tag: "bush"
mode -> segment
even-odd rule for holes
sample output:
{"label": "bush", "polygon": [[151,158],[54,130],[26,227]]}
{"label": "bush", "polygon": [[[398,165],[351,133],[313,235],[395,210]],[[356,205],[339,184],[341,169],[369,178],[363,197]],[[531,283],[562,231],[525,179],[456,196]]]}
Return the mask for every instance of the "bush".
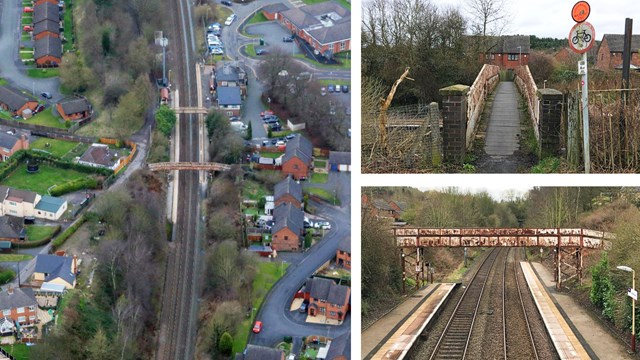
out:
{"label": "bush", "polygon": [[166,136],[169,136],[176,122],[176,114],[174,110],[163,104],[156,113],[155,117],[158,129],[161,132]]}
{"label": "bush", "polygon": [[287,343],[291,344],[292,342],[292,336],[285,336],[283,339],[284,342]]}
{"label": "bush", "polygon": [[4,285],[10,282],[15,278],[16,274],[13,270],[9,269],[5,270],[0,271],[0,285]]}
{"label": "bush", "polygon": [[233,347],[233,339],[231,335],[227,332],[224,332],[221,337],[218,343],[218,349],[222,354],[226,355],[230,355]]}
{"label": "bush", "polygon": [[86,220],[86,218],[83,214],[81,217],[77,219],[75,223],[74,223],[62,233],[53,241],[52,248],[54,251],[64,244],[64,243]]}
{"label": "bush", "polygon": [[81,178],[83,179],[78,179],[56,186],[49,191],[52,196],[58,196],[79,190],[86,189],[98,189],[99,185],[97,180],[92,178]]}
{"label": "bush", "polygon": [[305,248],[310,248],[312,244],[313,234],[312,232],[307,232],[305,236]]}

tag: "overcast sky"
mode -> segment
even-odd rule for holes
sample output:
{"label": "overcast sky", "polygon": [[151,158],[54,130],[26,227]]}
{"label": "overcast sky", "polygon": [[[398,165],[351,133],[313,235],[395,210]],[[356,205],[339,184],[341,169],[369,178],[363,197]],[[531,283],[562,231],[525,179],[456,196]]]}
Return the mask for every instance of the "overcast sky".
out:
{"label": "overcast sky", "polygon": [[[515,186],[508,188],[503,187],[505,186],[486,187],[488,186],[477,186],[473,187],[465,186],[459,187],[457,188],[460,193],[474,193],[487,192],[493,199],[498,201],[502,200],[506,200],[511,194],[515,194],[517,198],[520,197],[529,191],[533,187],[526,185],[521,186]],[[440,191],[444,191],[447,187],[419,187],[417,188],[423,191],[431,190]]]}
{"label": "overcast sky", "polygon": [[[571,9],[578,0],[504,0],[510,4],[511,11],[510,24],[504,34],[512,34],[535,35],[539,37],[545,37],[566,38],[575,22],[571,18]],[[640,34],[640,3],[636,0],[592,0],[588,1],[591,6],[591,14],[587,21],[594,25],[596,32],[596,39],[601,40],[604,33],[624,34],[625,17],[634,18],[634,34]],[[434,4],[465,8],[466,0],[431,0]]]}

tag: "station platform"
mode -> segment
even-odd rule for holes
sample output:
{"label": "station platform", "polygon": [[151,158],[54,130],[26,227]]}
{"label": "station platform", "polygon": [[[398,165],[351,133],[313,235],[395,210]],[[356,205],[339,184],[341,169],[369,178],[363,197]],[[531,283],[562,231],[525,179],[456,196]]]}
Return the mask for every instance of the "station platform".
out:
{"label": "station platform", "polygon": [[363,359],[379,360],[384,359],[403,359],[411,348],[419,336],[441,308],[457,284],[451,283],[441,283],[428,285],[382,318],[362,333],[362,351]]}
{"label": "station platform", "polygon": [[536,305],[541,316],[560,359],[574,360],[581,359],[590,359],[589,355],[572,330],[545,290],[543,285],[534,272],[531,266],[528,262],[520,262],[522,270]]}

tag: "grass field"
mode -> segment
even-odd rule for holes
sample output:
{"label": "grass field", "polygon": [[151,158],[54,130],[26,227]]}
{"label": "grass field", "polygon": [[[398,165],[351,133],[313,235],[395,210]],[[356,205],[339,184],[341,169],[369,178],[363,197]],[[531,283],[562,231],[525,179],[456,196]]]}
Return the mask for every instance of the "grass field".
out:
{"label": "grass field", "polygon": [[28,241],[39,241],[47,238],[51,238],[58,228],[58,226],[51,226],[31,225],[27,225],[26,229]]}
{"label": "grass field", "polygon": [[304,189],[305,192],[318,197],[327,202],[331,204],[338,205],[340,205],[340,201],[329,191],[321,188],[310,187]]}
{"label": "grass field", "polygon": [[288,263],[272,262],[259,262],[257,274],[253,282],[253,307],[257,310],[252,313],[252,317],[243,321],[240,325],[237,333],[234,338],[233,353],[237,353],[241,352],[245,349],[249,333],[253,325],[254,316],[257,314],[265,297],[273,285],[279,278],[283,276],[285,271],[289,264]]}
{"label": "grass field", "polygon": [[80,157],[90,146],[90,144],[82,143],[78,143],[74,148],[61,158],[63,160],[72,160],[76,157]]}
{"label": "grass field", "polygon": [[70,181],[87,177],[88,175],[71,169],[61,169],[42,164],[40,165],[38,174],[28,174],[26,171],[26,164],[22,164],[1,183],[4,185],[20,189],[29,190],[42,194],[47,194],[47,190],[52,186],[62,184]]}
{"label": "grass field", "polygon": [[36,78],[49,78],[59,76],[59,69],[57,68],[41,69],[37,68],[27,69],[27,74],[29,77]]}
{"label": "grass field", "polygon": [[312,173],[311,180],[312,183],[319,183],[317,184],[326,183],[328,180],[328,174],[320,173],[314,173],[316,172]]}
{"label": "grass field", "polygon": [[340,79],[321,79],[317,81],[323,86],[334,85],[339,85],[343,86],[344,85],[349,85],[350,87],[350,80]]}
{"label": "grass field", "polygon": [[278,152],[262,152],[261,151],[260,156],[266,158],[270,158],[275,159],[280,157],[284,155],[284,153]]}
{"label": "grass field", "polygon": [[351,68],[351,59],[341,59],[342,63],[335,65],[331,65],[320,63],[312,59],[307,58],[304,54],[295,54],[294,57],[305,61],[313,66],[317,68],[324,69],[330,69],[341,70],[339,69],[347,70]]}
{"label": "grass field", "polygon": [[257,56],[255,51],[255,47],[254,44],[247,44],[245,48],[246,52],[249,56],[253,57]]}
{"label": "grass field", "polygon": [[2,346],[3,349],[8,352],[15,358],[18,360],[27,360],[29,359],[30,349],[26,344],[16,344],[14,345],[6,345]]}
{"label": "grass field", "polygon": [[2,78],[0,78],[0,86],[3,86],[8,84],[7,80],[6,80]]}
{"label": "grass field", "polygon": [[29,260],[33,258],[33,255],[25,254],[0,254],[0,262],[13,262]]}
{"label": "grass field", "polygon": [[314,160],[314,167],[317,168],[325,168],[326,166],[326,160]]}
{"label": "grass field", "polygon": [[247,24],[253,24],[257,23],[266,22],[270,20],[266,18],[262,12],[257,12],[248,22]]}
{"label": "grass field", "polygon": [[54,116],[50,107],[40,113],[28,119],[22,119],[18,121],[27,123],[45,126],[62,129],[67,129],[64,123],[61,119]]}
{"label": "grass field", "polygon": [[[57,157],[61,158],[70,151],[76,147],[80,143],[74,142],[61,140],[49,138],[38,138],[37,140],[29,144],[31,149],[40,149],[48,152]],[[45,145],[49,144],[49,146]]]}
{"label": "grass field", "polygon": [[261,199],[262,197],[266,196],[267,192],[265,188],[260,184],[254,181],[249,180],[244,182],[244,186],[242,192],[243,197],[253,200],[257,201]]}

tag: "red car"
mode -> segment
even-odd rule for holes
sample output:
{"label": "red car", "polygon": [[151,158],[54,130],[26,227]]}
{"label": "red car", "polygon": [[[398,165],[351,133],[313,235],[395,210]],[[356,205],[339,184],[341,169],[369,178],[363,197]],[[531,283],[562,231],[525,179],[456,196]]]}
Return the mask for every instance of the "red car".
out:
{"label": "red car", "polygon": [[256,321],[254,326],[252,330],[255,334],[260,333],[261,330],[263,325],[261,321]]}
{"label": "red car", "polygon": [[274,112],[270,110],[264,110],[266,111],[262,111],[260,114],[260,115],[263,119],[265,116],[274,115]]}
{"label": "red car", "polygon": [[31,13],[35,10],[31,7],[24,7],[23,10],[24,13]]}
{"label": "red car", "polygon": [[30,25],[26,25],[23,27],[23,31],[28,32],[29,32],[33,31],[33,27]]}

